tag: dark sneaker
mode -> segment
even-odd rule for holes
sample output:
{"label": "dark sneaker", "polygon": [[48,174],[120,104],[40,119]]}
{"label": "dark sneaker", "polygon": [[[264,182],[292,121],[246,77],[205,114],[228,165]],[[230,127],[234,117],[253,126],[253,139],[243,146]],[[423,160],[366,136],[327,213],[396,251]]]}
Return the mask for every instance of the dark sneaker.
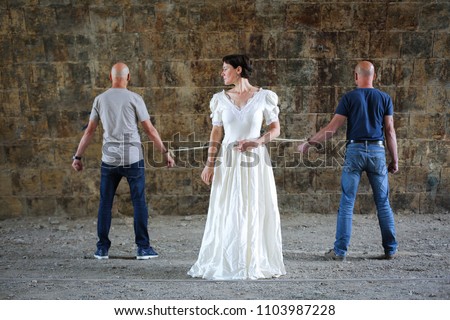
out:
{"label": "dark sneaker", "polygon": [[328,260],[332,260],[343,261],[345,260],[345,256],[339,256],[335,253],[334,249],[330,249],[329,251],[324,254],[325,258]]}
{"label": "dark sneaker", "polygon": [[385,252],[384,259],[387,260],[391,260],[395,258],[396,257],[396,253],[390,253],[392,254],[386,253]]}
{"label": "dark sneaker", "polygon": [[141,248],[138,248],[136,258],[139,260],[145,260],[158,257],[158,253],[154,251],[152,247],[150,247],[145,249]]}
{"label": "dark sneaker", "polygon": [[94,252],[94,257],[97,259],[107,259],[109,258],[108,254],[108,250],[106,249],[97,249],[95,253]]}

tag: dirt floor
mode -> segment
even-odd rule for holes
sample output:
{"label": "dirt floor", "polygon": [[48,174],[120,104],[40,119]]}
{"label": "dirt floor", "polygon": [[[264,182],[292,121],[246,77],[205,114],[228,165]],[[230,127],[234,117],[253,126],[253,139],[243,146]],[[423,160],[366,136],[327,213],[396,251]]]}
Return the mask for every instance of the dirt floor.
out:
{"label": "dirt floor", "polygon": [[278,279],[250,281],[209,281],[191,278],[185,274],[196,259],[202,236],[206,216],[158,216],[150,218],[150,233],[153,247],[161,254],[158,258],[144,261],[136,261],[132,221],[131,217],[114,217],[111,238],[113,242],[110,252],[110,259],[100,261],[93,258],[96,239],[96,218],[71,219],[60,217],[42,218],[30,217],[0,221],[0,300],[40,299],[56,300],[61,299],[171,299],[281,299],[286,300],[395,299],[450,299],[450,254],[449,250],[450,236],[449,227],[450,215],[396,215],[397,230],[400,247],[397,259],[389,261],[376,259],[382,254],[380,234],[376,217],[371,215],[355,215],[351,248],[346,262],[326,261],[322,254],[330,248],[334,239],[335,215],[282,215],[283,248],[287,275]]}

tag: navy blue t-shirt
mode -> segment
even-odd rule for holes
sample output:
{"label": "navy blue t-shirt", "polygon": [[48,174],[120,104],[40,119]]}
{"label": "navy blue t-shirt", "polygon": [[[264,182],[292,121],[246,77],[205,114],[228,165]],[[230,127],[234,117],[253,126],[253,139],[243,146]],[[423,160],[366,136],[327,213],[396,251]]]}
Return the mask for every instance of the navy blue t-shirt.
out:
{"label": "navy blue t-shirt", "polygon": [[388,115],[393,115],[393,104],[390,96],[386,93],[374,88],[357,88],[345,94],[341,99],[335,113],[342,115],[347,117],[347,140],[377,140],[384,141],[384,117]]}

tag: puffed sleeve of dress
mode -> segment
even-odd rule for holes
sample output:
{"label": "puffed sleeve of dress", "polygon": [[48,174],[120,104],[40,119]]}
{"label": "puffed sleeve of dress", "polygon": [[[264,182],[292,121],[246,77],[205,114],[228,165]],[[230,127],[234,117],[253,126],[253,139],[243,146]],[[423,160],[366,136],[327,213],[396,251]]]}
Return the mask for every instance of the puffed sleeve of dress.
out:
{"label": "puffed sleeve of dress", "polygon": [[266,124],[266,125],[270,125],[273,122],[278,121],[279,108],[278,105],[278,97],[276,93],[270,90],[267,90],[267,93],[265,98],[264,117]]}
{"label": "puffed sleeve of dress", "polygon": [[211,113],[210,118],[211,116],[213,126],[223,126],[222,117],[222,108],[220,108],[218,96],[218,94],[214,94],[210,102],[210,107]]}

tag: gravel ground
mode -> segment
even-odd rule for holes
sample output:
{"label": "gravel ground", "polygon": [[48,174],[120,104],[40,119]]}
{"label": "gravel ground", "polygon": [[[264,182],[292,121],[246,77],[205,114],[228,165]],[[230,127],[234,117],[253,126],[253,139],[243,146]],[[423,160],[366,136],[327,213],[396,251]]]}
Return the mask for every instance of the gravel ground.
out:
{"label": "gravel ground", "polygon": [[93,258],[96,239],[96,218],[30,217],[0,221],[0,300],[42,299],[49,300],[105,299],[148,300],[208,299],[237,300],[245,299],[322,300],[360,299],[405,300],[446,300],[450,298],[449,249],[450,238],[448,214],[436,215],[396,215],[399,251],[396,259],[390,261],[377,259],[382,253],[380,234],[376,217],[372,215],[355,215],[354,220],[353,236],[348,258],[345,262],[327,261],[323,258],[323,253],[330,248],[334,239],[335,215],[298,214],[294,215],[282,215],[283,248],[287,275],[277,279],[249,281],[209,281],[191,278],[185,274],[196,260],[203,232],[206,216],[158,216],[150,218],[150,233],[153,247],[161,254],[158,258],[144,261],[136,261],[132,217],[114,216],[111,234],[112,246],[110,250],[110,259],[100,261]]}

